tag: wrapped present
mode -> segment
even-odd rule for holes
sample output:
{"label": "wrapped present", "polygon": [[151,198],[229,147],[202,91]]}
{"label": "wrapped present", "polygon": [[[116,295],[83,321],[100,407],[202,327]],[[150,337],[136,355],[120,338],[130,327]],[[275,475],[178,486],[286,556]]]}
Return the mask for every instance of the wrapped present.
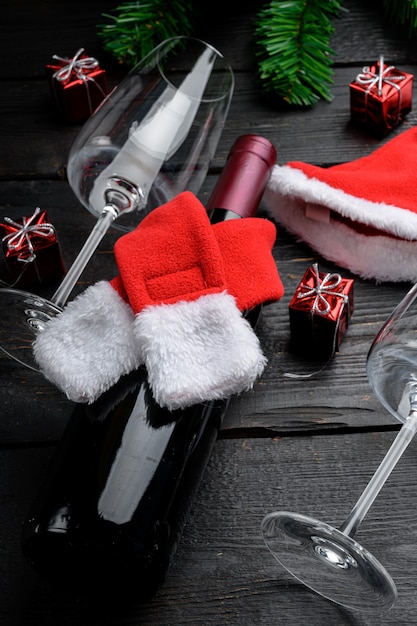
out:
{"label": "wrapped present", "polygon": [[354,279],[344,279],[339,274],[319,272],[318,265],[314,265],[307,269],[290,302],[289,307],[291,338],[292,347],[297,351],[313,356],[322,357],[330,357],[338,350],[353,312],[354,302]]}
{"label": "wrapped present", "polygon": [[54,62],[46,66],[46,71],[54,98],[60,111],[66,120],[70,122],[80,122],[86,120],[92,114],[108,93],[106,71],[100,67],[98,61],[84,53],[84,49],[80,48],[72,59],[63,58],[56,55],[52,57]]}
{"label": "wrapped present", "polygon": [[16,221],[6,217],[4,223],[0,223],[0,234],[4,259],[4,263],[7,273],[7,284],[21,288],[36,285],[44,285],[60,281],[66,272],[62,259],[61,252],[55,228],[49,221],[47,213],[37,208],[31,217],[24,217]]}
{"label": "wrapped present", "polygon": [[377,63],[369,67],[364,67],[362,71],[350,85],[350,97],[351,119],[356,122],[367,127],[380,136],[386,135],[390,130],[399,124],[412,109],[412,97],[413,75],[401,71],[390,65],[386,65],[382,56]]}

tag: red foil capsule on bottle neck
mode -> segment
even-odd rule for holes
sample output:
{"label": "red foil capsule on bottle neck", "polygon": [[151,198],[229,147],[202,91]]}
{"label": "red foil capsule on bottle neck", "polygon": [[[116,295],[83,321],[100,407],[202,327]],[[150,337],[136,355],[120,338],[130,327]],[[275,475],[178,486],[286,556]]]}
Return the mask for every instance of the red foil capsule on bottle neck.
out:
{"label": "red foil capsule on bottle neck", "polygon": [[277,156],[275,148],[269,140],[257,135],[248,134],[240,136],[231,149],[225,166],[212,193],[207,207],[208,211],[219,209],[230,211],[240,217],[250,217],[255,215]]}

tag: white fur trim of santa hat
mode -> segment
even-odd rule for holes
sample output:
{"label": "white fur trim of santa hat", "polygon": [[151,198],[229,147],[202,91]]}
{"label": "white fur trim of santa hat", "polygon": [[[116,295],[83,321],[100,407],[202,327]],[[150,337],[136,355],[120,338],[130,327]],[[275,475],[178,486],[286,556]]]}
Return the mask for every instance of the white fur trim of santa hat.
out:
{"label": "white fur trim of santa hat", "polygon": [[33,347],[35,359],[45,377],[65,393],[70,400],[77,402],[92,402],[108,389],[122,376],[139,367],[141,363],[133,332],[134,315],[130,307],[107,281],[101,281],[88,288],[67,305],[63,311],[47,323],[45,329],[37,335]]}
{"label": "white fur trim of santa hat", "polygon": [[234,298],[226,292],[203,295],[194,301],[179,301],[175,304],[149,305],[137,315],[134,323],[137,345],[141,346],[142,356],[148,370],[148,379],[156,401],[162,406],[172,410],[186,407],[200,402],[226,398],[251,388],[266,366],[267,361],[261,349],[259,341],[251,326],[238,310]]}
{"label": "white fur trim of santa hat", "polygon": [[326,168],[295,162],[274,166],[264,197],[266,209],[271,217],[326,258],[362,277],[379,281],[417,281],[417,195],[415,191],[417,184],[417,169],[414,162],[417,151],[417,129],[413,128],[402,133],[367,156],[352,162]]}

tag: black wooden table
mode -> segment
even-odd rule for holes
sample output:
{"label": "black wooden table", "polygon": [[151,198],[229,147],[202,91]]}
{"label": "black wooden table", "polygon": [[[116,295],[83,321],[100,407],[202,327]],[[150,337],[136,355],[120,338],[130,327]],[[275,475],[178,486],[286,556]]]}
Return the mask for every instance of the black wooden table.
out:
{"label": "black wooden table", "polygon": [[[344,519],[389,447],[400,425],[378,404],[367,381],[365,366],[367,351],[380,325],[410,286],[406,284],[378,284],[355,277],[355,312],[340,351],[320,376],[307,381],[285,378],[282,374],[293,366],[288,348],[289,333],[288,302],[307,267],[316,260],[324,271],[341,271],[281,230],[273,250],[287,294],[281,301],[265,308],[257,331],[270,364],[252,392],[233,399],[165,585],[148,605],[122,605],[114,598],[114,612],[105,614],[84,598],[75,596],[57,581],[53,584],[42,579],[22,558],[19,545],[22,522],[73,407],[61,393],[35,373],[0,355],[0,623],[5,626],[160,625],[284,625],[323,624],[366,626],[410,626],[417,623],[417,457],[415,445],[411,445],[369,513],[357,537],[384,564],[398,585],[399,599],[389,614],[375,617],[345,610],[299,587],[272,559],[260,539],[260,524],[264,514],[277,509],[297,510],[337,525]],[[99,59],[114,83],[122,72],[103,52],[95,31],[102,12],[116,7],[111,0],[62,0],[58,4],[47,0],[15,0],[1,5],[0,194],[1,217],[29,215],[37,205],[47,210],[58,231],[65,261],[69,266],[92,227],[95,219],[77,202],[64,176],[69,148],[80,127],[65,124],[57,117],[43,70],[53,54],[72,55],[80,46]],[[229,8],[220,16],[220,3],[199,34],[219,48],[231,62],[236,74],[236,90],[228,120],[211,170],[199,197],[205,201],[233,143],[241,133],[257,133],[270,139],[277,148],[279,163],[295,159],[323,165],[349,161],[369,153],[385,140],[416,124],[416,113],[410,112],[405,123],[382,141],[350,124],[348,85],[363,66],[383,55],[392,63],[411,73],[417,72],[417,55],[403,36],[384,20],[377,2],[346,0],[332,42],[336,55],[332,104],[321,102],[308,110],[280,109],[264,99],[257,83],[253,38],[253,18],[262,3],[241,2],[238,13]],[[112,229],[84,273],[74,293],[101,278],[111,278],[115,270],[112,249],[118,233]]]}

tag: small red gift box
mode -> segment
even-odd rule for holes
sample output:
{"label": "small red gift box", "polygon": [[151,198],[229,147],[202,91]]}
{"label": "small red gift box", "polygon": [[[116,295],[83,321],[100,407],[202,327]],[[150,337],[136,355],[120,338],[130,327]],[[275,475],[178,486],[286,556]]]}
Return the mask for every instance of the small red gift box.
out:
{"label": "small red gift box", "polygon": [[298,351],[311,355],[328,357],[338,350],[353,312],[354,302],[353,279],[344,279],[339,274],[319,272],[318,265],[314,265],[307,269],[290,302],[289,307],[291,338],[292,347]]}
{"label": "small red gift box", "polygon": [[16,221],[4,217],[5,223],[0,223],[0,233],[5,265],[8,273],[7,280],[10,285],[21,287],[28,287],[34,285],[44,285],[61,280],[65,273],[65,268],[62,260],[60,248],[55,229],[49,221],[47,213],[37,208],[30,218],[24,217]]}
{"label": "small red gift box", "polygon": [[72,59],[53,56],[54,63],[46,65],[46,70],[52,92],[59,109],[68,122],[78,122],[86,120],[92,114],[108,93],[107,79],[105,70],[100,68],[98,61],[84,53],[84,49],[80,48]]}
{"label": "small red gift box", "polygon": [[406,115],[412,108],[412,97],[413,75],[399,70],[392,66],[385,65],[382,56],[377,63],[369,67],[364,67],[362,71],[350,85],[350,104],[352,120],[368,127],[382,137],[393,128],[403,121]]}

